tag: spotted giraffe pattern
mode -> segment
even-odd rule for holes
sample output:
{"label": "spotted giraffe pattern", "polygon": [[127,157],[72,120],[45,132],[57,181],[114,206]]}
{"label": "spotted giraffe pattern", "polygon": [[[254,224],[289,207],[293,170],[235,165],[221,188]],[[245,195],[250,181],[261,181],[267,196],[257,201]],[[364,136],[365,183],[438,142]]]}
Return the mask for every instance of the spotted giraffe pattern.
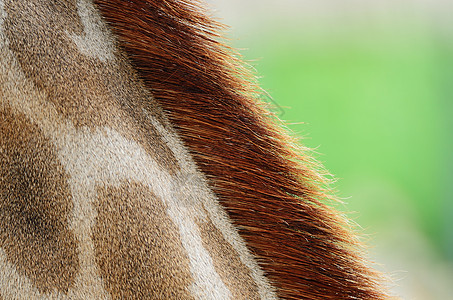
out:
{"label": "spotted giraffe pattern", "polygon": [[234,228],[161,110],[136,75],[91,1],[0,0],[0,299],[142,299],[146,298],[163,299],[276,299],[275,293]]}

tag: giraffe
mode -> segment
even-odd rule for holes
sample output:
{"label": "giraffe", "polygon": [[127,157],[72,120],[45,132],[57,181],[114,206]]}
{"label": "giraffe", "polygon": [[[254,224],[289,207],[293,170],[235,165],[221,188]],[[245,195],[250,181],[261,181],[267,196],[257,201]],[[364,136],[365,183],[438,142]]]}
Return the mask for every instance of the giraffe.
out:
{"label": "giraffe", "polygon": [[331,197],[322,185],[325,181],[309,156],[292,142],[266,107],[259,103],[260,90],[233,50],[219,42],[219,24],[211,19],[198,1],[180,0],[0,0],[0,300],[18,299],[388,299],[380,274],[369,267],[359,241],[343,217],[322,202]]}

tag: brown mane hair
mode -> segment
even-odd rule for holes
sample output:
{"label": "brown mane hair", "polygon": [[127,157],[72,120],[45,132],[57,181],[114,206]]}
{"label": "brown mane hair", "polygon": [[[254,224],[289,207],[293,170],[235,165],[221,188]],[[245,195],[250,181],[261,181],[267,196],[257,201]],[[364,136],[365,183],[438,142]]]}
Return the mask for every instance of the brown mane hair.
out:
{"label": "brown mane hair", "polygon": [[378,299],[387,298],[382,288],[380,275],[368,267],[359,243],[344,219],[321,202],[329,197],[321,187],[325,180],[315,171],[310,158],[295,147],[276,120],[258,101],[260,93],[253,79],[232,50],[219,42],[219,25],[209,18],[198,1],[180,0],[95,0],[103,16],[111,26],[139,74],[168,115],[200,168],[208,178],[210,184],[254,255],[277,290],[279,296],[286,299]]}

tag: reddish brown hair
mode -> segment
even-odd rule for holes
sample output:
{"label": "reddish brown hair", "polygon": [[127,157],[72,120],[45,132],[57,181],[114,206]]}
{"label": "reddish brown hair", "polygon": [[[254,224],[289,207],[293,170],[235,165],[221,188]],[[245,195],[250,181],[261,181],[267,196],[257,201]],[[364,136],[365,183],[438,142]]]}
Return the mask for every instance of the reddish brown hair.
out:
{"label": "reddish brown hair", "polygon": [[254,80],[238,59],[236,53],[219,42],[218,24],[207,17],[198,1],[180,0],[95,0],[105,18],[119,38],[120,44],[130,58],[139,74],[168,115],[225,208],[242,236],[282,298],[293,299],[380,299],[387,298],[381,289],[379,275],[369,268],[362,255],[360,245],[343,218],[320,201],[329,198],[320,186],[325,181],[315,172],[309,157],[302,153],[276,125],[276,119],[258,103],[259,91]]}

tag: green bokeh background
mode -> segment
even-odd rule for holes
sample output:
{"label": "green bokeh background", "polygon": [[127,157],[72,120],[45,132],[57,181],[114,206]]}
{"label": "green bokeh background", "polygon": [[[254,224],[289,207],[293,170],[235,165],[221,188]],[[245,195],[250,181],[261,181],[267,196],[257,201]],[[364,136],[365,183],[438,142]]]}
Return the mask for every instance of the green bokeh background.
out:
{"label": "green bokeh background", "polygon": [[[334,185],[339,197],[346,203],[338,207],[363,228],[362,232],[369,235],[369,244],[373,245],[371,256],[383,264],[382,269],[391,274],[399,287],[394,288],[395,293],[406,299],[446,299],[452,295],[453,273],[452,265],[453,259],[453,142],[453,21],[436,22],[438,17],[410,6],[394,9],[392,5],[380,11],[378,16],[371,10],[361,14],[350,13],[344,8],[341,18],[334,13],[316,16],[299,15],[291,11],[304,8],[292,1],[283,1],[295,6],[290,8],[288,15],[273,11],[277,2],[262,1],[258,16],[241,12],[241,3],[233,1],[231,7],[214,0],[214,7],[218,9],[217,15],[232,27],[229,35],[235,47],[242,48],[241,53],[257,71],[261,85],[272,97],[276,112],[305,145],[315,149],[315,156],[338,180]],[[453,16],[453,5],[441,9],[450,9]],[[303,1],[306,6],[311,1]]]}
{"label": "green bokeh background", "polygon": [[[453,258],[450,246],[453,242],[446,223],[453,218],[453,205],[447,198],[451,175],[447,166],[451,164],[451,152],[447,144],[452,140],[448,124],[451,119],[453,94],[453,48],[442,40],[429,36],[407,34],[399,38],[385,32],[374,34],[372,42],[364,46],[362,38],[366,34],[346,36],[339,40],[327,41],[314,39],[305,44],[292,40],[290,45],[285,38],[270,34],[266,38],[274,41],[256,53],[252,50],[246,52],[247,57],[261,56],[266,58],[255,64],[259,74],[264,74],[260,81],[262,86],[269,91],[278,107],[275,111],[288,122],[291,129],[305,138],[302,142],[323,155],[316,155],[333,174],[340,178],[336,185],[342,197],[347,197],[354,192],[365,193],[366,199],[347,198],[348,209],[360,211],[357,220],[359,224],[378,225],[394,225],[391,221],[404,217],[411,217],[417,227],[429,237],[443,255]],[[407,204],[413,206],[408,212]],[[391,191],[379,189],[383,186]]]}

